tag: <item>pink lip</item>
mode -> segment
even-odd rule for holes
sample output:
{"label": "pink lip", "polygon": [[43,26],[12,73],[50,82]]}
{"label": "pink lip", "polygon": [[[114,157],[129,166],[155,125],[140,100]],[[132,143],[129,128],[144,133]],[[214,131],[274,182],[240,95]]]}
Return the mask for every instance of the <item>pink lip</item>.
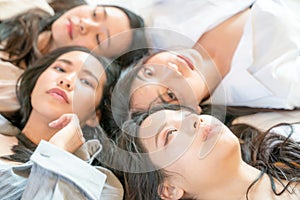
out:
{"label": "pink lip", "polygon": [[47,93],[56,98],[64,102],[69,103],[68,98],[65,92],[64,91],[57,88],[55,88],[48,90]]}
{"label": "pink lip", "polygon": [[71,20],[69,18],[68,22],[69,22],[67,25],[67,29],[69,36],[72,41],[73,37],[73,25]]}
{"label": "pink lip", "polygon": [[216,137],[221,133],[222,127],[218,125],[209,125],[207,126],[206,126],[203,132],[203,137],[202,135],[203,141],[206,141],[212,139]]}
{"label": "pink lip", "polygon": [[188,65],[191,70],[194,70],[195,67],[194,66],[192,63],[192,61],[188,58],[184,56],[180,55],[177,55],[177,56],[185,61]]}

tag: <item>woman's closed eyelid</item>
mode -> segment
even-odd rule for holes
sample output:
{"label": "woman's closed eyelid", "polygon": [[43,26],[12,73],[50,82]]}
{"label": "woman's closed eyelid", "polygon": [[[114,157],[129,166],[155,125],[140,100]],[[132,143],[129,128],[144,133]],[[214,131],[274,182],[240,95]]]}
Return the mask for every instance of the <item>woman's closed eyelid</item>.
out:
{"label": "woman's closed eyelid", "polygon": [[102,41],[99,34],[96,34],[96,41],[97,45],[101,45],[101,41]]}
{"label": "woman's closed eyelid", "polygon": [[97,17],[97,13],[96,10],[97,12],[97,7],[95,7],[92,12],[93,17],[97,18],[95,17]]}
{"label": "woman's closed eyelid", "polygon": [[172,135],[178,131],[176,128],[169,128],[165,130],[164,142],[163,146],[166,146],[170,142],[172,138],[169,138],[173,136]]}

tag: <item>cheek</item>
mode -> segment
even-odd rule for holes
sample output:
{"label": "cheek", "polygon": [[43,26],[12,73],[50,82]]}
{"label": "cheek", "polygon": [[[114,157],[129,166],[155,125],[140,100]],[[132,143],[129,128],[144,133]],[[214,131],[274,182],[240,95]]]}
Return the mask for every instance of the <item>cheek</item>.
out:
{"label": "cheek", "polygon": [[71,45],[75,45],[82,46],[94,51],[94,49],[98,50],[96,49],[97,45],[96,42],[94,38],[96,37],[94,36],[95,37],[88,35],[80,35],[75,39],[71,41],[70,42]]}
{"label": "cheek", "polygon": [[90,107],[94,106],[95,98],[95,93],[91,90],[81,89],[81,90],[74,92],[73,97],[73,105],[75,108],[78,107]]}
{"label": "cheek", "polygon": [[75,112],[80,113],[85,113],[90,114],[90,113],[95,111],[96,106],[98,106],[102,97],[102,90],[100,90],[95,93],[95,91],[89,88],[85,88],[85,86],[79,86],[79,87],[73,95],[73,107]]}
{"label": "cheek", "polygon": [[46,86],[49,85],[50,85],[50,83],[54,81],[51,75],[49,77],[49,73],[44,73],[42,74],[41,74],[35,85],[31,94],[31,96],[36,96],[40,95],[41,91],[42,93],[44,89],[46,93]]}

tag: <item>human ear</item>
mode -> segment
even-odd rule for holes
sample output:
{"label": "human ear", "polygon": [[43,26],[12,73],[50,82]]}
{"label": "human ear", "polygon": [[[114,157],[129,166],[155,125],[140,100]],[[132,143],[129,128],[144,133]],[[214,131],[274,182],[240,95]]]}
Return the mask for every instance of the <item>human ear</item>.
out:
{"label": "human ear", "polygon": [[101,119],[102,113],[101,115],[101,110],[99,109],[97,109],[95,113],[93,113],[91,117],[86,121],[86,125],[91,126],[89,127],[94,127],[98,126]]}
{"label": "human ear", "polygon": [[184,194],[184,190],[183,189],[178,187],[171,184],[167,181],[166,181],[159,186],[159,191],[158,191],[161,198],[161,199],[168,200],[177,200],[181,198],[182,198],[183,194]]}
{"label": "human ear", "polygon": [[202,110],[202,108],[198,105],[196,108],[197,113],[200,114],[201,114]]}

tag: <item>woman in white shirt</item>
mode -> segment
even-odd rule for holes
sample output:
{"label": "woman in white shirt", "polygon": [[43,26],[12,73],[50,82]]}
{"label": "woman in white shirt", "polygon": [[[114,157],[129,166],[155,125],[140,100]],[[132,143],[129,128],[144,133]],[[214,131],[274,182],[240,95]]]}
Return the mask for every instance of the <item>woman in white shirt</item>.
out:
{"label": "woman in white shirt", "polygon": [[[213,95],[214,103],[235,106],[263,107],[283,109],[293,109],[298,106],[299,93],[298,92],[299,78],[300,20],[299,16],[286,5],[284,1],[262,0],[253,1],[255,0],[242,1],[236,0],[226,1],[218,0],[194,1],[184,2],[180,0],[174,1],[163,0],[165,1],[158,1],[149,12],[154,13],[152,19],[148,25],[156,28],[149,31],[152,41],[154,47],[168,50],[171,47],[184,43],[185,47],[198,49],[198,45],[204,48],[217,66],[223,78],[221,86],[217,87]],[[189,42],[178,40],[180,34],[186,37]],[[219,94],[225,92],[225,97],[226,98],[218,98]],[[295,6],[300,6],[296,1]]]}

